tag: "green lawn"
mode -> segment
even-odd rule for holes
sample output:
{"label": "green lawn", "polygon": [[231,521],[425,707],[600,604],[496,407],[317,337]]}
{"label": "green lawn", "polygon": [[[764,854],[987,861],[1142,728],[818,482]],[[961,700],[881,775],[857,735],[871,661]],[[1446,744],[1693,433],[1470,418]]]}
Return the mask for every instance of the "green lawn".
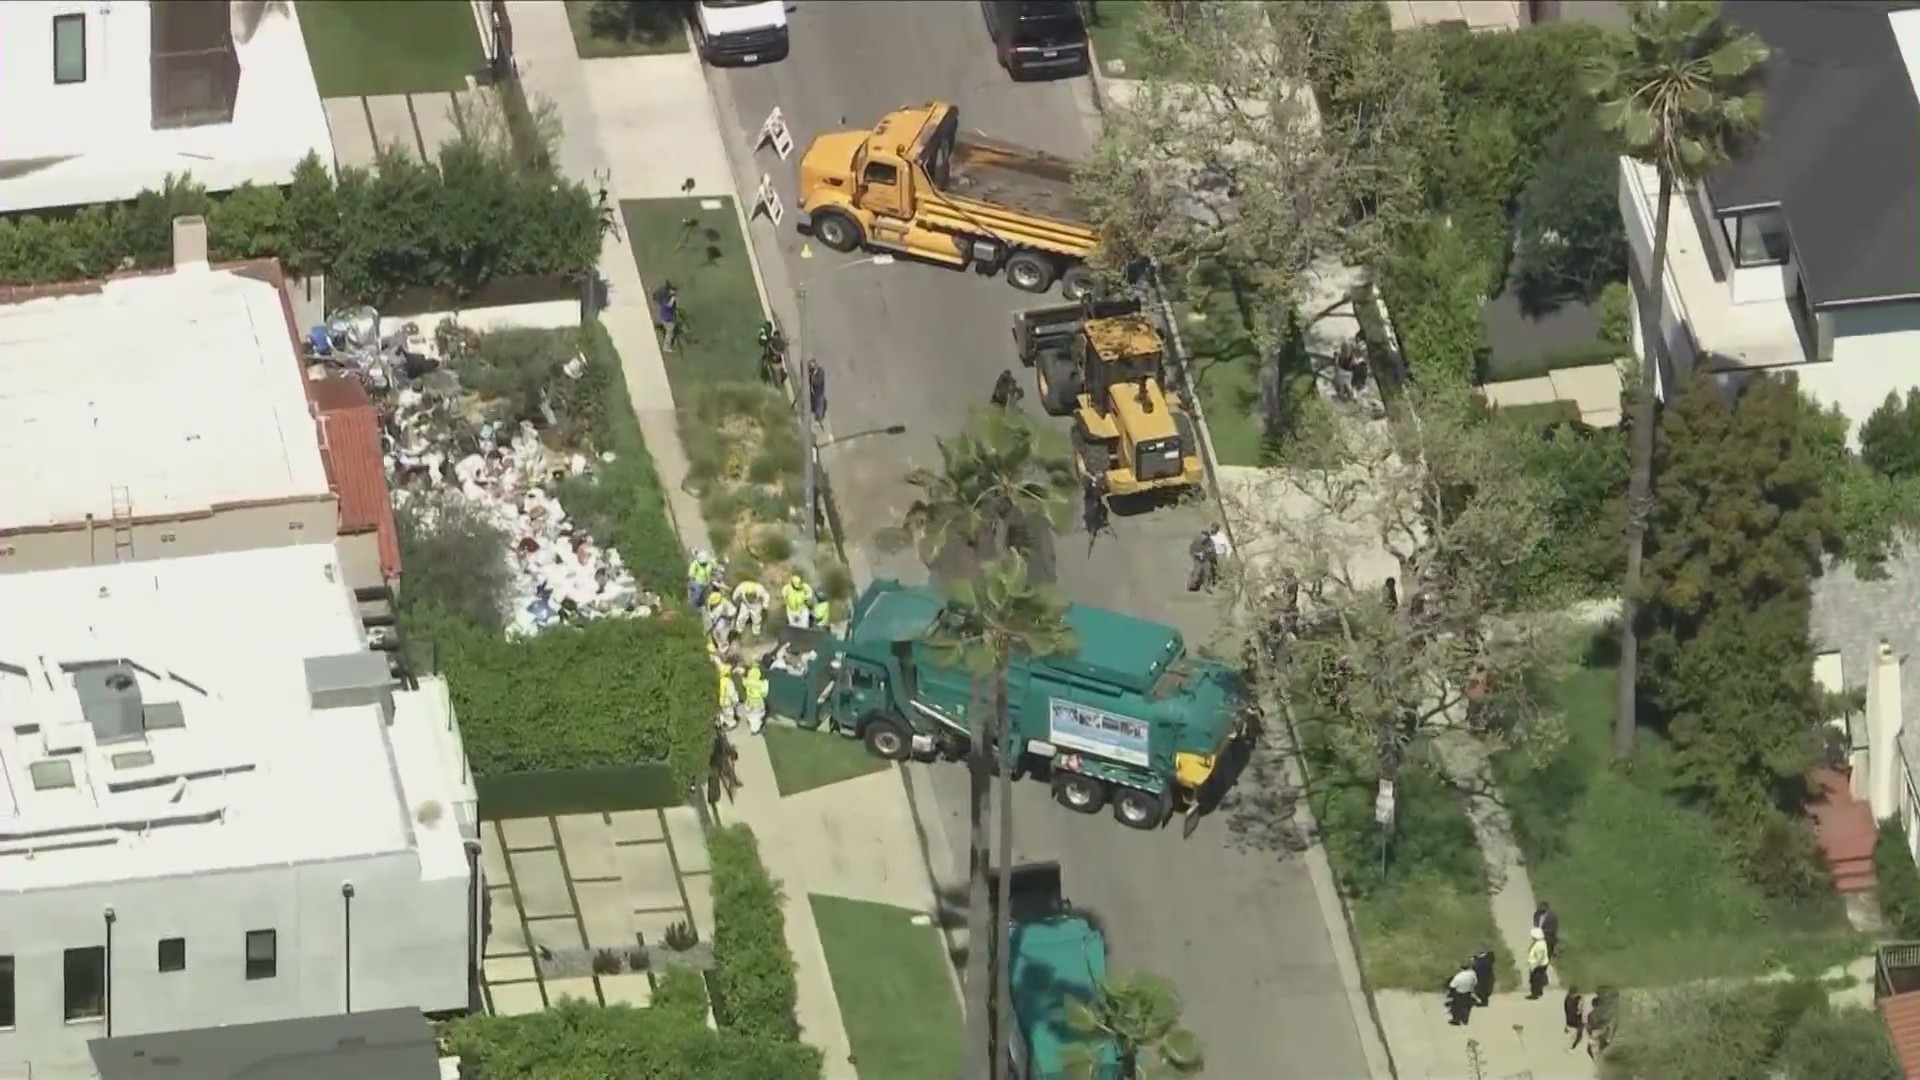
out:
{"label": "green lawn", "polygon": [[1088,18],[1087,26],[1102,73],[1110,77],[1127,78],[1140,78],[1147,74],[1147,67],[1141,60],[1136,42],[1136,32],[1139,22],[1147,16],[1148,0],[1100,0],[1088,5],[1096,18]]}
{"label": "green lawn", "polygon": [[578,55],[583,58],[596,58],[681,53],[687,51],[687,41],[679,6],[657,0],[566,0],[570,25]]}
{"label": "green lawn", "polygon": [[861,741],[821,731],[810,731],[770,724],[764,731],[779,793],[787,796],[882,771],[889,763],[868,753]]}
{"label": "green lawn", "polygon": [[[1257,467],[1275,464],[1283,456],[1286,439],[1268,439],[1259,416],[1259,353],[1229,292],[1211,289],[1199,303],[1181,312],[1180,333],[1191,362],[1191,373],[1218,461],[1220,465]],[[1287,364],[1283,376],[1289,416],[1298,416],[1303,408],[1313,407],[1316,394],[1310,371],[1299,360]]]}
{"label": "green lawn", "polygon": [[1848,930],[1838,901],[1802,909],[1771,902],[1745,881],[1729,863],[1717,833],[1706,817],[1678,802],[1666,787],[1662,748],[1655,733],[1641,732],[1642,750],[1632,770],[1623,773],[1610,768],[1609,741],[1616,675],[1610,667],[1587,667],[1570,676],[1557,691],[1569,732],[1563,751],[1539,769],[1512,758],[1497,762],[1497,776],[1527,859],[1534,891],[1560,913],[1565,976],[1582,985],[1651,986],[1701,978],[1747,976],[1784,966],[1816,972],[1863,951]]}
{"label": "green lawn", "polygon": [[732,198],[628,200],[620,206],[640,274],[650,294],[668,280],[678,289],[685,329],[678,349],[664,356],[676,390],[692,385],[725,382],[758,384],[760,350],[756,335],[765,316]]}
{"label": "green lawn", "polygon": [[326,97],[436,92],[465,89],[465,78],[486,66],[484,52],[469,0],[299,0],[296,6],[320,95]]}
{"label": "green lawn", "polygon": [[914,925],[915,912],[885,905],[814,894],[810,899],[860,1080],[931,1080],[958,1075],[962,1066],[963,1022],[940,932],[932,925]]}

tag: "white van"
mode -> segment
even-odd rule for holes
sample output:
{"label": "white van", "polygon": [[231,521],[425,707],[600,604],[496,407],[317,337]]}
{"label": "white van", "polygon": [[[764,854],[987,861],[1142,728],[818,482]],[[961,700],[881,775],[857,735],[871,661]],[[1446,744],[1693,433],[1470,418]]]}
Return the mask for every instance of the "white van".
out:
{"label": "white van", "polygon": [[785,58],[789,53],[788,0],[696,0],[694,30],[700,56],[709,63],[716,65],[747,65],[777,61]]}

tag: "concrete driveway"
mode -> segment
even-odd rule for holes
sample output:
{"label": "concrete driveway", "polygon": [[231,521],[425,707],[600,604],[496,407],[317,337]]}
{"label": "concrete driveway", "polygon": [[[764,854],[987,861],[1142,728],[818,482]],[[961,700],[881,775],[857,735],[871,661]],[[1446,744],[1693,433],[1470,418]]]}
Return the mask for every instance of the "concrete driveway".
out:
{"label": "concrete driveway", "polygon": [[[1364,1077],[1369,1073],[1319,900],[1304,864],[1253,833],[1236,834],[1220,813],[1184,842],[1177,827],[1149,835],[1124,829],[1107,816],[1081,817],[1053,804],[1044,784],[1022,784],[1016,810],[1019,859],[1059,859],[1071,898],[1100,912],[1115,939],[1116,964],[1148,969],[1173,979],[1188,1001],[1188,1017],[1209,1047],[1209,1075],[1309,1080]],[[985,402],[999,370],[1019,366],[1011,348],[1009,316],[1016,308],[1060,301],[1016,292],[1000,280],[904,263],[884,266],[803,243],[790,215],[773,251],[760,248],[772,294],[806,289],[804,335],[828,374],[830,445],[824,453],[850,537],[877,573],[924,578],[912,554],[894,550],[886,535],[912,496],[901,477],[912,464],[937,464],[934,439],[954,432],[970,406]],[[889,109],[938,97],[960,104],[963,126],[1062,154],[1084,153],[1097,120],[1084,81],[1015,85],[997,68],[978,5],[960,0],[915,4],[848,1],[801,4],[794,18],[792,57],[783,63],[718,75],[720,119],[748,146],[775,104],[783,108],[800,148],[783,164],[768,149],[757,154],[756,171],[770,172],[792,212],[798,155],[814,134],[843,126],[866,127]],[[1214,639],[1221,618],[1210,600],[1184,592],[1185,545],[1215,511],[1190,507],[1114,520],[1115,532],[1091,547],[1080,533],[1058,537],[1047,568],[1072,598],[1180,625],[1195,647]],[[933,802],[949,847],[965,843],[966,781],[958,765],[932,769]],[[933,859],[939,877],[966,866],[964,849]],[[893,424],[907,425],[903,435],[873,434]]]}

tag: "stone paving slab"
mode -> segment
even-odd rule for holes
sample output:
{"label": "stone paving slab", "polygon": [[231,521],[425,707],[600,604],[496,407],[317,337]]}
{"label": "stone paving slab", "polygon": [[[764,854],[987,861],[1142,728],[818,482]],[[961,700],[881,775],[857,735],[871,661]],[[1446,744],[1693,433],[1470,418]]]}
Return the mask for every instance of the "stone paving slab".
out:
{"label": "stone paving slab", "polygon": [[519,851],[555,847],[555,836],[550,820],[546,818],[525,818],[504,821],[499,823],[507,851]]}
{"label": "stone paving slab", "polygon": [[541,987],[538,983],[517,983],[490,987],[488,988],[494,1014],[504,1016],[526,1015],[542,1011],[546,1006]]}
{"label": "stone paving slab", "polygon": [[610,1006],[620,1004],[636,1007],[645,1007],[651,1003],[652,983],[646,974],[629,974],[600,976],[600,990],[606,1004]]}
{"label": "stone paving slab", "polygon": [[531,952],[531,947],[521,920],[521,913],[508,886],[502,885],[490,889],[491,905],[491,917],[484,952],[485,957],[521,955]]}
{"label": "stone paving slab", "polygon": [[510,858],[522,910],[529,919],[573,914],[574,907],[563,868],[560,853],[556,850],[515,852]]}
{"label": "stone paving slab", "polygon": [[509,880],[505,846],[501,838],[497,823],[488,822],[483,824],[481,835],[483,873],[490,887],[507,884]]}
{"label": "stone paving slab", "polygon": [[407,94],[369,96],[365,98],[366,108],[371,120],[374,141],[382,148],[397,147],[416,159],[420,156],[420,134],[415,126]]}
{"label": "stone paving slab", "polygon": [[483,972],[486,979],[490,984],[499,984],[534,981],[538,976],[531,956],[519,955],[487,958],[483,964]]}
{"label": "stone paving slab", "polygon": [[459,140],[462,134],[456,112],[455,96],[451,93],[411,94],[412,115],[417,130],[421,148],[427,155],[437,158],[440,147]]}
{"label": "stone paving slab", "polygon": [[577,882],[574,888],[588,945],[592,948],[628,948],[636,943],[632,906],[624,882],[616,880],[599,882]]}
{"label": "stone paving slab", "polygon": [[711,940],[713,928],[713,904],[710,875],[696,875],[683,878],[682,883],[687,895],[687,902],[693,925],[703,940]]}
{"label": "stone paving slab", "polygon": [[576,881],[619,878],[620,871],[615,859],[615,847],[611,829],[601,814],[584,814],[559,817],[556,821],[558,834],[563,848],[569,877]]}
{"label": "stone paving slab", "polygon": [[603,142],[619,199],[681,197],[684,181],[693,179],[692,195],[733,195],[735,185],[724,145],[711,124],[688,124],[684,117],[710,115],[711,106],[701,60],[691,53],[598,60],[584,66],[595,121],[602,131],[675,132],[672,153],[660,153],[661,143],[646,139],[610,139]]}
{"label": "stone paving slab", "polygon": [[527,924],[529,936],[536,949],[543,948],[556,952],[582,949],[585,945],[578,919],[570,914],[562,918],[529,919]]}
{"label": "stone paving slab", "polygon": [[665,809],[661,812],[673,850],[675,865],[682,875],[708,872],[711,866],[703,827],[698,814],[692,806],[682,806]]}
{"label": "stone paving slab", "polygon": [[669,928],[675,924],[685,922],[691,924],[688,914],[683,910],[668,911],[636,912],[632,914],[631,919],[636,932],[643,943],[650,947],[664,945]]}
{"label": "stone paving slab", "polygon": [[610,814],[612,835],[616,843],[623,844],[638,842],[664,840],[665,833],[660,813],[653,810],[621,811]]}
{"label": "stone paving slab", "polygon": [[553,1003],[570,998],[593,1004],[600,1004],[599,995],[593,977],[578,977],[549,980],[546,985],[549,998]]}
{"label": "stone paving slab", "polygon": [[323,108],[327,118],[336,165],[342,167],[369,167],[377,156],[362,97],[324,98]]}
{"label": "stone paving slab", "polygon": [[679,909],[683,902],[670,851],[666,844],[627,845],[616,849],[616,856],[632,911]]}

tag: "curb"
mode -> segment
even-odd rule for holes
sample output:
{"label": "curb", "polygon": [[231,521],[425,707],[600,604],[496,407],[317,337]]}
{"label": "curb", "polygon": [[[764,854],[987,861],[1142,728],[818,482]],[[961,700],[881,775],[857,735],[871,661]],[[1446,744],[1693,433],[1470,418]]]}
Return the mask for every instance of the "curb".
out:
{"label": "curb", "polygon": [[[1323,920],[1328,927],[1338,968],[1371,1078],[1397,1080],[1399,1075],[1376,1002],[1359,961],[1359,943],[1350,908],[1340,892],[1323,847],[1317,843],[1308,848],[1305,858]],[[1217,457],[1176,317],[1156,278],[1152,290],[1168,332],[1181,387],[1200,436],[1212,499],[1219,510],[1236,558],[1241,549],[1217,478]],[[1112,98],[1097,53],[1089,42],[1089,83],[1096,109],[1104,115],[1111,107]],[[1289,781],[1304,791],[1306,782],[1305,767],[1296,754],[1288,753],[1282,765]],[[1299,745],[1291,711],[1282,707],[1290,749]],[[1315,835],[1319,825],[1303,799],[1295,809]],[[1345,929],[1344,935],[1332,933],[1335,925]]]}

